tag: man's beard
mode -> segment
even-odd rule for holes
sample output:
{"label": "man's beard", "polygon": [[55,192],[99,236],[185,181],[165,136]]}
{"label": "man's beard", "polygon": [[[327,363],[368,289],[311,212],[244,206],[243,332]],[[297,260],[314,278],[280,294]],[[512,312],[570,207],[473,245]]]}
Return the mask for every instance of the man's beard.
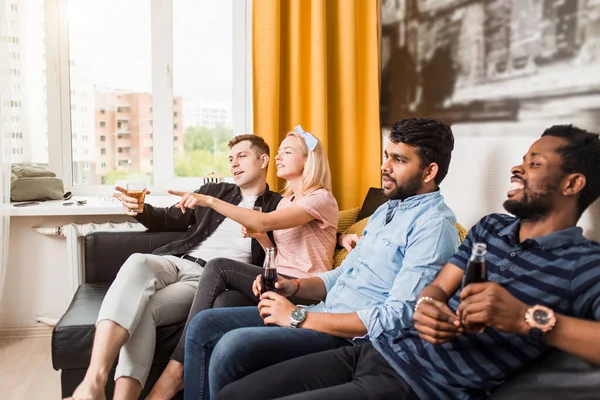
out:
{"label": "man's beard", "polygon": [[556,184],[549,182],[540,190],[536,192],[528,192],[526,185],[524,188],[521,200],[506,200],[503,205],[506,211],[512,214],[520,220],[534,222],[544,220],[549,214],[552,209],[552,204],[550,196],[558,187],[559,181]]}
{"label": "man's beard", "polygon": [[422,183],[421,179],[422,175],[422,170],[420,170],[403,185],[398,185],[396,180],[388,174],[384,173],[383,175],[393,182],[397,187],[387,194],[386,194],[384,190],[384,196],[391,200],[399,200],[403,201],[410,197],[416,195],[417,191],[422,188]]}

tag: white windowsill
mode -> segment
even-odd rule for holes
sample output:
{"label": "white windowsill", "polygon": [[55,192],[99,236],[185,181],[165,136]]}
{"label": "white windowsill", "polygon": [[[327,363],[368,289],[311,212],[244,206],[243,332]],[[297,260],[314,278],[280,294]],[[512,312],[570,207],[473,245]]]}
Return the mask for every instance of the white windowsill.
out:
{"label": "white windowsill", "polygon": [[[8,215],[13,216],[59,216],[82,215],[125,215],[120,202],[112,197],[108,196],[74,196],[69,200],[65,201],[61,200],[57,200],[41,202],[37,205],[24,207],[14,207],[15,202],[8,206]],[[146,197],[146,203],[159,207],[166,207],[177,203],[178,197],[167,195],[150,195]],[[75,204],[76,200],[88,200],[85,205],[79,206]],[[73,205],[63,206],[65,202],[70,202],[74,203]]]}

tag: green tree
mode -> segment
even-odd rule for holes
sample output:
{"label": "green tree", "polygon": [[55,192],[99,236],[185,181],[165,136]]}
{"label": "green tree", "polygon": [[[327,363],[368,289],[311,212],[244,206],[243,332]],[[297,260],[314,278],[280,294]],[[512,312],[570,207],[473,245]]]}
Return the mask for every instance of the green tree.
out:
{"label": "green tree", "polygon": [[213,128],[202,126],[190,126],[184,133],[184,155],[175,155],[175,175],[182,177],[194,177],[203,176],[212,172],[225,176],[229,175],[228,158],[228,144],[233,136],[233,132],[231,128],[220,126]]}
{"label": "green tree", "polygon": [[202,126],[190,126],[184,133],[184,150],[187,152],[191,152],[195,150],[206,150],[214,152],[218,152],[223,142],[227,144],[234,134],[231,128],[220,126],[213,128]]}
{"label": "green tree", "polygon": [[113,185],[119,180],[133,181],[146,183],[148,184],[152,182],[153,178],[151,174],[149,175],[143,174],[139,172],[113,169],[107,172],[103,177],[104,179],[103,184],[108,185]]}
{"label": "green tree", "polygon": [[191,153],[180,156],[176,156],[175,161],[175,175],[182,177],[196,177],[205,175],[213,172],[226,177],[229,173],[229,162],[225,152],[220,155],[216,155],[212,152],[207,150],[196,150]]}
{"label": "green tree", "polygon": [[127,178],[127,172],[114,169],[113,170],[107,171],[105,175],[104,176],[104,184],[109,185],[113,185],[115,184],[117,180],[126,180]]}

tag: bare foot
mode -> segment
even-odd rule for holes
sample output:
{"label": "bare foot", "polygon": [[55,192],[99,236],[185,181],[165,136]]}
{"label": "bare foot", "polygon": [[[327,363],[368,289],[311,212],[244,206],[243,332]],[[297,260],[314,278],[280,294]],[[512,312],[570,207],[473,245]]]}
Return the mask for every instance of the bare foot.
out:
{"label": "bare foot", "polygon": [[170,360],[167,366],[147,397],[146,400],[171,400],[177,393],[183,389],[183,364],[173,360]]}
{"label": "bare foot", "polygon": [[89,380],[84,379],[76,389],[71,397],[66,400],[106,400],[104,389],[105,385],[100,382]]}

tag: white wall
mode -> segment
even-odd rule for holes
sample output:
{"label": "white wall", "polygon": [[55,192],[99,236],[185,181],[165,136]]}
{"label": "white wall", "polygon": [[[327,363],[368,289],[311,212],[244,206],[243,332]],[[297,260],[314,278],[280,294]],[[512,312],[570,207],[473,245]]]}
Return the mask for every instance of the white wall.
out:
{"label": "white wall", "polygon": [[[494,212],[505,212],[502,206],[507,197],[511,176],[510,171],[512,166],[519,164],[530,146],[540,136],[525,136],[491,137],[463,136],[453,127],[456,136],[454,149],[449,173],[441,185],[442,192],[448,204],[456,214],[458,222],[468,228],[475,224],[481,217]],[[584,228],[584,234],[589,238],[600,241],[600,202],[596,202],[584,214],[580,220],[578,225]]]}
{"label": "white wall", "polygon": [[61,236],[45,236],[33,231],[32,226],[58,226],[69,223],[108,222],[124,222],[130,219],[124,216],[68,216],[63,217],[12,217],[10,224],[10,242],[9,259],[3,298],[0,301],[0,329],[31,327],[38,325],[35,321],[36,316],[42,316],[58,318],[64,313],[72,297],[69,282],[69,273],[67,265],[66,239]]}

